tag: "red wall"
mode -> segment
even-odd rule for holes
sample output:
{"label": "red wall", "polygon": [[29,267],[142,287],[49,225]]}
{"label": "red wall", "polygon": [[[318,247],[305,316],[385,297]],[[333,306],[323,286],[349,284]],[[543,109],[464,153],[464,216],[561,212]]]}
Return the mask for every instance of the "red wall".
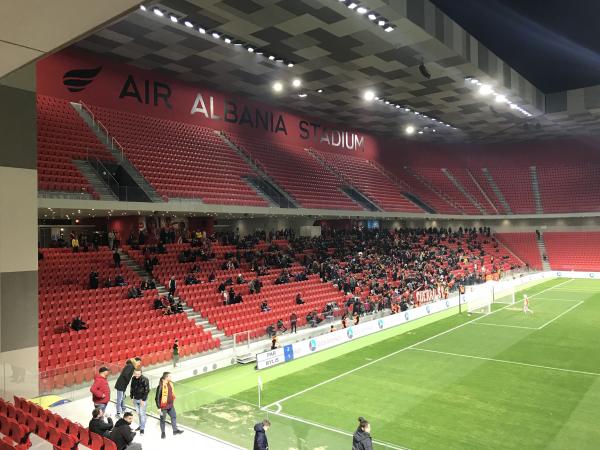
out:
{"label": "red wall", "polygon": [[108,230],[113,230],[117,232],[121,243],[125,243],[129,237],[130,233],[133,232],[137,236],[139,229],[139,216],[122,216],[118,217],[114,217],[109,220]]}

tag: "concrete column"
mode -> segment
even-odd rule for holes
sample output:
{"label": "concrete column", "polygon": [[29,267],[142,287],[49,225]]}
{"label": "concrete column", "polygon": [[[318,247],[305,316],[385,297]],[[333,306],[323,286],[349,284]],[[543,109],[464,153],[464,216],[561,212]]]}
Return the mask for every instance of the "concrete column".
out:
{"label": "concrete column", "polygon": [[0,394],[6,397],[14,394],[26,397],[33,397],[38,395],[38,354],[39,350],[38,333],[38,275],[37,252],[37,172],[35,66],[32,64],[0,80]]}

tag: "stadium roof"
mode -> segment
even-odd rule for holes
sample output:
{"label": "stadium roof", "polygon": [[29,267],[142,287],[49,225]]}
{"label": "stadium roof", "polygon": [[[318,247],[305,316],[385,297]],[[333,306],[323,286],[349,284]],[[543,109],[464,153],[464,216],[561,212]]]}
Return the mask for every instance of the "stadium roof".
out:
{"label": "stadium roof", "polygon": [[[269,101],[294,110],[384,135],[402,136],[407,124],[439,130],[418,137],[435,141],[509,141],[600,134],[600,86],[545,94],[498,57],[427,0],[388,1],[378,0],[351,1],[347,0],[167,0],[147,5],[146,11],[139,10],[78,43],[78,47],[145,69],[158,71],[189,82],[196,82],[241,96]],[[278,79],[287,85],[296,76],[303,82],[301,90],[287,89],[278,96],[272,92],[272,83]],[[370,89],[381,101],[366,102],[362,96]],[[488,85],[495,93],[480,95],[481,84]],[[444,127],[422,114],[457,128]],[[425,77],[419,66],[423,63],[431,78]],[[282,62],[268,60],[267,55],[281,58]],[[162,17],[152,13],[155,7],[163,13]],[[466,81],[472,76],[478,83]],[[298,92],[308,95],[300,99]]]}

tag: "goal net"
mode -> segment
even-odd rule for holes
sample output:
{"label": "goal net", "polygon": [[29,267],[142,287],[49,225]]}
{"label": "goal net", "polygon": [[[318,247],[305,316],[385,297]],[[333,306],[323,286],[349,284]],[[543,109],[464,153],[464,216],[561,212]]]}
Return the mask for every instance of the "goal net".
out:
{"label": "goal net", "polygon": [[492,288],[493,292],[493,303],[504,304],[514,304],[516,300],[515,299],[515,291],[514,286],[510,286],[502,288],[495,286]]}
{"label": "goal net", "polygon": [[486,286],[487,287],[482,286],[481,288],[469,294],[467,298],[467,310],[469,314],[489,314],[491,311],[491,305],[493,302],[493,288]]}

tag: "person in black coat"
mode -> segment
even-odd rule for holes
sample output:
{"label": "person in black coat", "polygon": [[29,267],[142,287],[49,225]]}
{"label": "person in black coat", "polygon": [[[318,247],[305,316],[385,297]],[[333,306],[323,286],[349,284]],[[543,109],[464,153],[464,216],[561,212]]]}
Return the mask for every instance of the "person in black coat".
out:
{"label": "person in black coat", "polygon": [[175,295],[176,289],[176,281],[175,276],[172,276],[169,282],[169,293],[173,296]]}
{"label": "person in black coat", "polygon": [[135,369],[131,382],[130,395],[139,417],[139,430],[141,435],[143,436],[146,422],[146,418],[147,398],[150,391],[149,382],[148,378],[143,375],[141,369]]}
{"label": "person in black coat", "polygon": [[130,412],[126,412],[123,417],[124,418],[118,420],[109,435],[109,439],[115,442],[118,450],[141,450],[142,448],[141,444],[132,442],[136,434],[130,427],[133,419],[133,414]]}
{"label": "person in black coat", "polygon": [[359,425],[353,436],[352,450],[373,450],[372,443],[372,439],[370,433],[370,424],[367,420],[362,417],[358,417]]}
{"label": "person in black coat", "polygon": [[117,251],[119,250],[115,250],[115,251],[113,254],[113,260],[116,268],[119,268],[121,265],[121,257],[119,252]]}
{"label": "person in black coat", "polygon": [[268,441],[266,433],[270,427],[270,422],[268,419],[264,419],[261,423],[257,423],[254,427],[255,433],[253,450],[268,450],[269,448]]}
{"label": "person in black coat", "polygon": [[97,434],[101,436],[108,437],[109,432],[113,429],[113,421],[109,416],[105,422],[104,420],[104,410],[99,408],[95,408],[92,413],[92,418],[89,423],[89,431]]}
{"label": "person in black coat", "polygon": [[117,416],[120,416],[125,410],[125,392],[130,382],[133,375],[134,369],[141,367],[141,360],[139,357],[128,359],[122,370],[115,384],[115,388],[117,392],[117,400],[116,402]]}

